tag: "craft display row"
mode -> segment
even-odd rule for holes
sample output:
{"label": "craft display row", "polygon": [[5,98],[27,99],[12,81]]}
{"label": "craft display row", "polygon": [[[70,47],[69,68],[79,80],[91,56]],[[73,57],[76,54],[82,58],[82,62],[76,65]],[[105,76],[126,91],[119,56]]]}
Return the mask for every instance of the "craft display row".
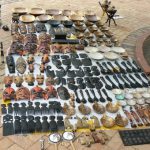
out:
{"label": "craft display row", "polygon": [[[140,68],[133,59],[128,56],[125,49],[118,47],[119,44],[114,35],[101,23],[96,15],[91,14],[83,16],[76,14],[71,17],[59,15],[47,18],[43,21],[32,19],[30,15],[22,15],[22,13],[18,13],[18,19],[12,21],[12,41],[6,57],[6,65],[4,81],[5,87],[3,93],[3,102],[1,105],[4,126],[3,135],[8,135],[24,133],[45,132],[49,131],[56,132],[62,130],[67,130],[76,131],[79,129],[88,129],[93,130],[103,128],[131,128],[150,125],[150,117],[149,104],[150,92],[149,88],[150,82],[147,76]],[[94,20],[89,17],[95,16]],[[40,14],[35,15],[41,18]]]}

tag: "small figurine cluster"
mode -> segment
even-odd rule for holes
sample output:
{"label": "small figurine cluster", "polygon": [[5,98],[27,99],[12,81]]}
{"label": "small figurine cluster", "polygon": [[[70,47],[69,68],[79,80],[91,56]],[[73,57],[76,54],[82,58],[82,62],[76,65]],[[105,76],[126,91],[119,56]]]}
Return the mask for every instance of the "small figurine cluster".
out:
{"label": "small figurine cluster", "polygon": [[[37,79],[38,84],[37,86],[31,89],[31,91],[29,91],[29,89],[23,86],[22,83],[24,82],[23,77],[18,75],[14,77],[9,75],[4,77],[4,83],[6,88],[3,93],[3,100],[27,100],[31,99],[32,100],[40,98],[48,99],[53,97],[57,97],[57,93],[53,85],[49,84],[52,82],[47,82],[50,83],[46,85],[49,85],[44,89],[38,86],[39,85],[43,84],[44,80],[44,79],[43,75],[37,75],[36,81]],[[25,76],[25,80],[28,84],[29,86],[33,86],[34,84],[35,79],[33,75],[34,74],[29,74]],[[18,88],[16,91],[11,87],[11,84],[14,82]]]}
{"label": "small figurine cluster", "polygon": [[17,33],[13,35],[12,38],[13,39],[10,47],[9,54],[12,54],[25,55],[39,53],[48,54],[50,51],[51,36],[49,34],[43,33],[40,34],[38,38],[37,35],[33,33],[31,33],[24,35]]}

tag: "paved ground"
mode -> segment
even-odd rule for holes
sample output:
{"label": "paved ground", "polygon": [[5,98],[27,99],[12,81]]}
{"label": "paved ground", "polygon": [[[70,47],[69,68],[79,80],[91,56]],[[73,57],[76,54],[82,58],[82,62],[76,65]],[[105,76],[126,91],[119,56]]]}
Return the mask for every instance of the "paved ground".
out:
{"label": "paved ground", "polygon": [[[146,27],[150,25],[150,18],[149,11],[150,5],[149,0],[117,0],[113,1],[113,3],[117,8],[120,15],[124,17],[124,19],[120,19],[116,21],[118,25],[116,28],[113,24],[111,27],[112,31],[115,33],[118,38],[124,45],[133,57],[134,42],[136,41],[136,36],[140,35],[136,33],[135,32],[134,37],[130,36],[131,37],[127,40],[127,36],[132,32],[140,28]],[[9,24],[11,17],[11,10],[13,7],[20,6],[29,7],[27,8],[35,7],[52,8],[65,9],[69,9],[78,10],[76,9],[84,10],[88,10],[90,9],[96,11],[97,14],[101,16],[101,10],[98,4],[98,0],[43,0],[0,0],[0,3],[3,4],[2,9],[2,16],[3,24]],[[40,149],[40,145],[39,140],[42,135],[42,134],[35,135],[21,136],[17,136],[3,137],[2,134],[2,127],[0,127],[0,150],[21,150],[25,149],[30,150]],[[90,148],[86,148],[82,146],[78,147],[80,146],[76,140],[75,145],[79,150],[87,150],[85,149],[96,150],[100,149],[107,150],[148,150],[150,149],[150,145],[136,146],[128,147],[124,147],[117,131],[106,131],[110,137],[110,141],[104,146],[99,145],[101,144],[96,144],[94,145]],[[9,47],[11,39],[10,37],[10,33],[4,32],[0,29],[0,41],[3,41],[5,50]],[[65,150],[66,149],[71,150],[71,147],[66,148],[61,144],[59,144],[59,149]],[[50,144],[46,144],[49,150],[54,148],[54,145]],[[2,78],[1,76],[0,80],[1,88],[2,86]],[[2,70],[3,66],[0,66],[0,69]],[[0,74],[4,73],[1,71]]]}

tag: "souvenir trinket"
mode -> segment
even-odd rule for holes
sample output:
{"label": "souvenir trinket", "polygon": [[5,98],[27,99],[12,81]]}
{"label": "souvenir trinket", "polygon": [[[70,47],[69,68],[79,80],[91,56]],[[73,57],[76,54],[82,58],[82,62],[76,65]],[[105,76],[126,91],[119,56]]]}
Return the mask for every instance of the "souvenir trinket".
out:
{"label": "souvenir trinket", "polygon": [[42,15],[41,15],[36,18],[41,22],[45,23],[49,20],[53,18],[49,15],[44,15],[46,14]]}
{"label": "souvenir trinket", "polygon": [[11,25],[11,35],[17,34],[18,32],[18,24],[15,22],[14,21]]}
{"label": "souvenir trinket", "polygon": [[69,103],[71,107],[75,108],[75,95],[74,94],[70,94],[70,98]]}
{"label": "souvenir trinket", "polygon": [[142,97],[146,99],[149,99],[150,97],[150,93],[146,93],[146,92],[142,94]]}
{"label": "souvenir trinket", "polygon": [[38,83],[38,85],[43,85],[44,79],[44,75],[39,74],[39,75],[36,76],[36,79]]}
{"label": "souvenir trinket", "polygon": [[26,23],[30,23],[35,21],[35,17],[32,15],[21,15],[19,19],[20,21]]}
{"label": "souvenir trinket", "polygon": [[101,118],[101,122],[104,127],[109,128],[113,127],[115,124],[115,120],[112,118],[106,115],[105,115]]}
{"label": "souvenir trinket", "polygon": [[87,115],[91,113],[91,111],[90,107],[84,105],[84,103],[81,103],[78,107],[79,111],[84,115]]}
{"label": "souvenir trinket", "polygon": [[45,14],[45,10],[41,8],[31,8],[30,14],[35,15],[33,16],[37,16]]}
{"label": "souvenir trinket", "polygon": [[44,98],[45,100],[45,93],[43,89],[41,87],[37,86],[33,88],[32,88],[30,93],[31,93],[30,97],[31,95],[31,100]]}
{"label": "souvenir trinket", "polygon": [[34,63],[35,61],[34,57],[31,53],[27,58],[27,63],[30,64]]}
{"label": "souvenir trinket", "polygon": [[134,121],[133,117],[132,117],[131,113],[124,109],[124,108],[123,106],[123,110],[129,120],[130,123],[132,128],[136,128],[137,126]]}
{"label": "souvenir trinket", "polygon": [[88,21],[92,22],[96,22],[100,20],[100,18],[98,16],[94,15],[87,15],[85,16]]}
{"label": "souvenir trinket", "polygon": [[49,54],[50,50],[50,47],[48,43],[40,43],[39,47],[38,48],[38,53],[47,54]]}
{"label": "souvenir trinket", "polygon": [[27,30],[25,24],[20,22],[18,25],[20,30],[21,35],[22,34],[26,34],[27,32]]}
{"label": "souvenir trinket", "polygon": [[71,123],[69,119],[71,119],[71,117],[70,116],[66,116],[64,120],[65,129],[68,130],[74,131],[74,127]]}
{"label": "souvenir trinket", "polygon": [[139,93],[133,93],[134,98],[138,99],[142,98],[142,95]]}
{"label": "souvenir trinket", "polygon": [[88,128],[89,127],[89,123],[88,125],[87,121],[88,120],[87,117],[84,116],[82,119],[80,117],[76,116],[77,122],[75,125],[75,128],[78,129]]}
{"label": "souvenir trinket", "polygon": [[7,56],[6,57],[7,68],[8,68],[10,74],[13,73],[15,73],[15,62],[13,56],[9,55]]}
{"label": "souvenir trinket", "polygon": [[104,58],[103,54],[99,53],[95,53],[97,52],[93,53],[90,53],[88,54],[89,58],[96,60],[102,60]]}
{"label": "souvenir trinket", "polygon": [[98,52],[98,48],[94,47],[90,47],[89,45],[89,47],[85,47],[85,49],[83,49],[87,52],[92,53]]}
{"label": "souvenir trinket", "polygon": [[20,56],[17,60],[16,63],[16,69],[20,74],[24,74],[26,70],[26,63],[23,57]]}
{"label": "souvenir trinket", "polygon": [[95,143],[95,142],[94,138],[93,138],[91,133],[86,133],[88,132],[84,133],[79,137],[79,141],[81,145],[85,145],[86,147],[90,147],[91,145]]}
{"label": "souvenir trinket", "polygon": [[65,16],[70,16],[75,13],[74,11],[65,9],[66,10],[63,10],[62,14]]}
{"label": "souvenir trinket", "polygon": [[111,113],[115,113],[118,112],[119,108],[119,104],[118,103],[114,104],[110,102],[109,101],[106,105],[106,110]]}
{"label": "souvenir trinket", "polygon": [[118,54],[111,52],[106,52],[105,54],[104,52],[104,57],[107,59],[111,60],[115,60],[119,58],[120,56]]}
{"label": "souvenir trinket", "polygon": [[124,92],[120,89],[114,89],[112,90],[113,94],[118,95],[118,94],[122,94]]}
{"label": "souvenir trinket", "polygon": [[96,113],[101,114],[105,113],[105,107],[97,102],[95,101],[93,105],[93,109],[94,109]]}
{"label": "souvenir trinket", "polygon": [[16,99],[19,100],[30,100],[30,92],[28,88],[21,86],[23,87],[18,88],[16,92]]}
{"label": "souvenir trinket", "polygon": [[59,96],[62,100],[68,100],[70,97],[70,95],[68,91],[65,87],[61,86],[57,88],[57,92]]}
{"label": "souvenir trinket", "polygon": [[121,54],[121,53],[125,53],[126,51],[124,48],[120,47],[112,47],[111,49],[113,52]]}
{"label": "souvenir trinket", "polygon": [[118,100],[124,100],[125,98],[124,94],[118,94],[114,96],[116,97],[115,98]]}
{"label": "souvenir trinket", "polygon": [[136,105],[136,100],[134,99],[129,99],[131,100],[127,100],[127,104],[130,106],[132,106]]}
{"label": "souvenir trinket", "polygon": [[37,35],[35,34],[27,34],[25,37],[24,43],[27,44],[28,43],[32,43],[36,44],[37,42]]}
{"label": "souvenir trinket", "polygon": [[51,85],[50,85],[46,87],[45,92],[45,99],[49,100],[47,99],[52,98],[57,97],[57,93],[55,88]]}
{"label": "souvenir trinket", "polygon": [[75,113],[75,109],[72,107],[68,107],[70,106],[66,103],[64,103],[63,110],[64,113],[68,116],[73,116]]}
{"label": "souvenir trinket", "polygon": [[97,117],[95,116],[91,116],[90,119],[92,119],[94,123],[94,127],[96,128],[100,128],[100,123]]}
{"label": "souvenir trinket", "polygon": [[18,75],[19,76],[15,76],[14,78],[14,82],[16,85],[16,87],[21,87],[23,82],[24,82],[23,79],[23,77]]}
{"label": "souvenir trinket", "polygon": [[16,94],[14,89],[10,87],[7,87],[3,92],[3,99],[4,101],[9,100],[16,100]]}
{"label": "souvenir trinket", "polygon": [[[148,125],[149,126],[149,122],[147,122],[147,121],[145,122],[145,119],[144,119],[144,114],[141,108],[137,108],[136,106],[135,109],[136,111],[134,111],[132,107],[130,107],[130,113],[138,125],[138,126],[143,126],[143,124],[144,122],[146,123],[146,125]],[[142,119],[143,123],[141,122],[141,119]],[[140,119],[140,117],[142,118]],[[139,112],[140,111],[140,112]],[[138,113],[139,113],[139,114]],[[138,114],[138,115],[137,115]]]}
{"label": "souvenir trinket", "polygon": [[29,74],[25,75],[25,81],[27,82],[29,86],[33,86],[35,81],[34,75],[32,74],[27,73]]}
{"label": "souvenir trinket", "polygon": [[23,50],[24,48],[23,55],[34,54],[37,52],[37,45],[34,43],[27,43],[25,44]]}
{"label": "souvenir trinket", "polygon": [[23,47],[22,43],[16,42],[12,42],[11,46],[10,47],[9,54],[17,54],[22,55],[23,51]]}
{"label": "souvenir trinket", "polygon": [[50,77],[47,77],[46,80],[46,86],[50,86],[55,84],[55,82],[54,78]]}
{"label": "souvenir trinket", "polygon": [[31,33],[32,34],[36,32],[35,26],[34,23],[31,23],[27,24],[28,33]]}
{"label": "souvenir trinket", "polygon": [[10,75],[4,77],[4,81],[5,87],[10,87],[13,82],[13,76],[8,76]]}
{"label": "souvenir trinket", "polygon": [[51,42],[51,36],[49,34],[45,33],[40,33],[39,38],[39,43],[45,43],[50,44]]}
{"label": "souvenir trinket", "polygon": [[127,100],[133,99],[133,94],[129,93],[127,93],[126,92],[125,97]]}
{"label": "souvenir trinket", "polygon": [[34,72],[34,64],[30,64],[29,63],[28,68],[31,74],[32,73]]}
{"label": "souvenir trinket", "polygon": [[48,54],[44,54],[41,61],[43,64],[49,63],[50,62]]}
{"label": "souvenir trinket", "polygon": [[116,118],[115,116],[115,121],[116,125],[121,126],[119,127],[124,127],[128,125],[128,119],[124,117],[119,114],[117,114]]}
{"label": "souvenir trinket", "polygon": [[21,34],[17,33],[12,36],[12,41],[15,42],[22,43],[23,45],[24,41],[24,36]]}
{"label": "souvenir trinket", "polygon": [[44,73],[45,69],[45,64],[41,63],[40,68],[40,72],[43,73]]}
{"label": "souvenir trinket", "polygon": [[137,98],[136,103],[140,105],[144,105],[145,103],[145,102],[144,98],[140,98],[142,99],[138,99]]}

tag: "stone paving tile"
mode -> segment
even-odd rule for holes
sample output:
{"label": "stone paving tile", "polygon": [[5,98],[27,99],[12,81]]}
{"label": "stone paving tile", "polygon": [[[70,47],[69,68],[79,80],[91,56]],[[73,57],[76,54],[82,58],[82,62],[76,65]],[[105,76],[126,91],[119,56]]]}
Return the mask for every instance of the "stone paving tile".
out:
{"label": "stone paving tile", "polygon": [[20,147],[16,144],[15,144],[11,146],[7,149],[10,150],[22,150],[24,149]]}
{"label": "stone paving tile", "polygon": [[33,143],[34,142],[30,140],[27,136],[17,135],[14,135],[7,137],[13,142],[20,146],[20,147],[24,149],[28,149]]}
{"label": "stone paving tile", "polygon": [[33,143],[28,149],[29,150],[38,150],[42,147],[40,147],[40,142],[35,142],[37,143]]}
{"label": "stone paving tile", "polygon": [[13,145],[13,141],[12,141],[6,137],[4,139],[3,137],[0,141],[0,150],[5,150],[9,148],[9,147]]}
{"label": "stone paving tile", "polygon": [[120,146],[122,145],[122,141],[121,141],[118,131],[111,139],[108,143],[107,146],[111,148],[114,148],[115,150],[119,150]]}

